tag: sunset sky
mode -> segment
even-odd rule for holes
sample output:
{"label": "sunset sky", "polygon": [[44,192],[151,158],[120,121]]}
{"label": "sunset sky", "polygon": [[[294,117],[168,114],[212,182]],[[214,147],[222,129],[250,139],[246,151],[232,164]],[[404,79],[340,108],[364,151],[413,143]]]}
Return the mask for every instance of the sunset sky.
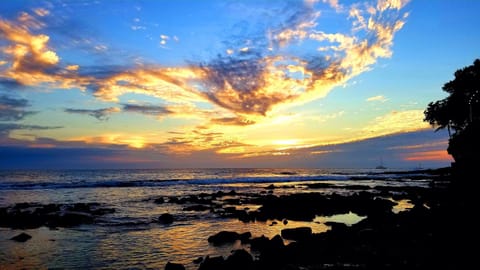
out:
{"label": "sunset sky", "polygon": [[13,1],[2,1],[0,8],[0,168],[150,168],[195,167],[375,167],[381,161],[390,168],[435,167],[450,165],[451,159],[446,152],[449,137],[445,131],[436,132],[422,119],[427,103],[446,97],[441,85],[452,79],[455,70],[472,64],[480,55],[479,11],[480,1],[460,0],[411,0],[348,1],[336,0],[275,1],[126,1],[94,1],[86,0],[64,1]]}

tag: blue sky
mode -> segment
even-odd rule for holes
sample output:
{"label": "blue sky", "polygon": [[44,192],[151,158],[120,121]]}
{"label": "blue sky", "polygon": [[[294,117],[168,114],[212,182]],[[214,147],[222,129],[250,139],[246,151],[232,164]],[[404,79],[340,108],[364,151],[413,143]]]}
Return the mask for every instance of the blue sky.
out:
{"label": "blue sky", "polygon": [[421,0],[337,1],[333,0],[281,1],[86,1],[4,1],[0,10],[0,168],[33,168],[38,166],[51,168],[186,167],[375,167],[381,158],[388,167],[447,166],[452,160],[446,153],[448,134],[434,131],[423,121],[423,111],[429,102],[444,98],[441,86],[452,79],[454,71],[470,64],[479,57],[480,37],[478,33],[480,1],[431,1]]}

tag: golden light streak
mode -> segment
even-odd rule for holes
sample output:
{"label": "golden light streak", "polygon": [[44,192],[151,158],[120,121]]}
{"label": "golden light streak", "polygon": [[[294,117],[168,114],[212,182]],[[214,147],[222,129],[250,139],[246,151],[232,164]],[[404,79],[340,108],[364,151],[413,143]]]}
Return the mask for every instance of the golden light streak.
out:
{"label": "golden light streak", "polygon": [[412,153],[405,157],[404,156],[404,160],[409,161],[453,161],[453,158],[450,156],[446,150],[432,150],[434,151],[430,151],[418,152]]}

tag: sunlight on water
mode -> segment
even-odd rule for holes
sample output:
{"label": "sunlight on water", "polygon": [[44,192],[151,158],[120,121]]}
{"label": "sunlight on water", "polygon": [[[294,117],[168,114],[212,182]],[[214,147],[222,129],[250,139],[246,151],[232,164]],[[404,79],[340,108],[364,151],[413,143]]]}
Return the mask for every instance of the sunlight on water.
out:
{"label": "sunlight on water", "polygon": [[352,212],[351,212],[344,214],[340,214],[329,216],[317,216],[314,220],[314,222],[320,223],[331,222],[345,223],[347,226],[351,226],[361,221],[366,218],[368,217],[364,216],[360,216]]}
{"label": "sunlight on water", "polygon": [[[287,228],[310,227],[314,233],[323,233],[330,229],[325,222],[339,222],[350,226],[366,218],[351,212],[329,216],[317,216],[312,222],[296,221],[271,220],[245,223],[236,219],[218,217],[217,211],[229,207],[239,210],[256,211],[260,206],[247,199],[270,194],[276,196],[313,192],[327,195],[333,193],[349,196],[353,191],[349,186],[375,186],[428,185],[428,182],[410,182],[392,179],[346,180],[352,176],[368,178],[365,172],[356,173],[352,171],[330,173],[326,170],[297,170],[293,171],[261,169],[223,169],[219,170],[146,170],[64,171],[0,172],[0,206],[11,206],[18,203],[59,204],[87,203],[94,202],[116,210],[97,219],[95,224],[54,230],[43,227],[29,230],[16,230],[0,227],[0,269],[44,269],[48,268],[85,269],[151,268],[162,269],[168,261],[185,264],[188,269],[198,269],[192,262],[200,256],[228,256],[233,249],[244,248],[249,250],[249,244],[243,245],[239,241],[221,246],[214,246],[208,243],[207,238],[221,231],[231,231],[239,233],[250,232],[253,237],[281,235],[281,231]],[[183,210],[189,206],[196,206],[193,202],[179,203],[168,202],[172,198],[198,197],[202,194],[211,197],[211,202],[204,211]],[[392,210],[396,213],[414,207],[409,200],[398,200]],[[32,239],[25,243],[18,243],[8,239],[24,231],[31,235]],[[170,226],[157,223],[160,214],[171,213],[175,220]],[[165,198],[165,203],[154,203],[157,198]],[[224,192],[221,196],[213,197],[218,192]],[[317,183],[326,183],[315,186],[310,186]]]}
{"label": "sunlight on water", "polygon": [[392,212],[396,213],[397,214],[403,211],[407,211],[415,206],[410,200],[406,199],[399,200],[395,200],[391,199],[391,201],[396,203],[397,204],[392,207]]}

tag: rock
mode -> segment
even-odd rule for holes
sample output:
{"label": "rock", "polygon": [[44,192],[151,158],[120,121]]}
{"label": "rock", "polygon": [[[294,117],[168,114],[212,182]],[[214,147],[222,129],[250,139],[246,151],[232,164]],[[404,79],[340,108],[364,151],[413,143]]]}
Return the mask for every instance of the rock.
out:
{"label": "rock", "polygon": [[277,234],[277,235],[274,236],[270,241],[270,245],[277,248],[279,247],[283,247],[284,246],[284,242],[281,236]]}
{"label": "rock", "polygon": [[239,239],[240,239],[242,243],[246,243],[250,241],[250,239],[252,236],[253,235],[249,232],[244,232],[246,233],[243,233],[239,235]]}
{"label": "rock", "polygon": [[232,243],[240,239],[240,234],[236,233],[237,232],[226,231],[222,231],[208,238],[208,242],[213,244],[215,246],[223,245],[228,243]]}
{"label": "rock", "polygon": [[203,261],[203,257],[198,257],[198,258],[193,260],[194,265],[195,264],[199,264]]}
{"label": "rock", "polygon": [[173,215],[172,215],[168,213],[165,213],[159,216],[161,217],[158,218],[158,222],[164,224],[169,224],[173,223],[174,219]]}
{"label": "rock", "polygon": [[261,252],[267,248],[269,244],[269,239],[263,235],[260,237],[254,238],[250,240],[251,245],[251,249],[255,251],[259,251]]}
{"label": "rock", "polygon": [[19,242],[25,242],[32,238],[33,237],[27,234],[22,232],[22,233],[19,234],[9,239],[12,240]]}
{"label": "rock", "polygon": [[265,189],[269,189],[270,190],[275,189],[275,186],[272,184],[268,185],[270,186],[265,187]]}
{"label": "rock", "polygon": [[297,227],[299,228],[284,229],[281,231],[281,235],[284,239],[295,240],[295,241],[304,240],[312,236],[312,229],[309,227]]}
{"label": "rock", "polygon": [[168,262],[167,263],[165,267],[165,270],[185,270],[185,267],[181,264],[174,263]]}
{"label": "rock", "polygon": [[207,256],[201,264],[198,270],[223,270],[227,269],[225,266],[225,261],[223,257],[222,256],[212,257]]}
{"label": "rock", "polygon": [[154,203],[158,204],[162,204],[165,203],[165,199],[162,197],[156,199],[155,198]]}
{"label": "rock", "polygon": [[189,206],[182,209],[185,211],[205,211],[210,209],[210,207],[203,205],[192,205],[194,206]]}
{"label": "rock", "polygon": [[235,250],[232,255],[229,256],[226,261],[226,265],[225,269],[252,269],[253,263],[254,263],[253,258],[250,253],[243,249],[239,249],[241,250]]}

